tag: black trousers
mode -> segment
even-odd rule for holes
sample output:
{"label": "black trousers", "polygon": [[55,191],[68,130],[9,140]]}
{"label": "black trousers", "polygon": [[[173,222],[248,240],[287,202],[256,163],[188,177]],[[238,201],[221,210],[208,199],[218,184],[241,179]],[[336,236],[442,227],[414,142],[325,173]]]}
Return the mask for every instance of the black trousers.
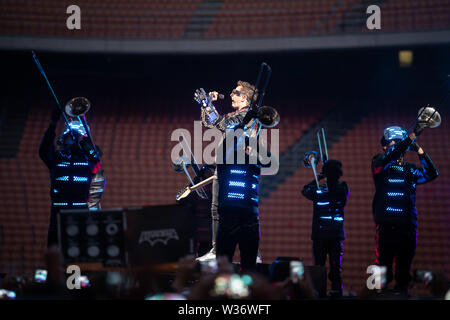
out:
{"label": "black trousers", "polygon": [[313,253],[314,261],[315,265],[321,266],[325,266],[327,255],[329,258],[329,265],[330,265],[328,277],[332,284],[332,290],[338,291],[342,292],[342,264],[343,244],[343,240],[335,239],[314,239],[313,242]]}
{"label": "black trousers", "polygon": [[[389,283],[394,279],[394,273],[395,271],[396,288],[400,290],[407,290],[408,287],[411,280],[410,270],[415,253],[417,242],[417,228],[413,225],[402,225],[380,224],[376,226],[376,253],[377,257],[376,264],[378,265],[387,267],[386,282]],[[395,261],[395,270],[393,267]]]}
{"label": "black trousers", "polygon": [[250,210],[235,208],[219,208],[219,223],[216,242],[216,256],[226,255],[231,263],[237,245],[239,246],[242,270],[250,270],[255,268],[260,236],[260,227],[258,214]]}
{"label": "black trousers", "polygon": [[54,245],[58,245],[58,236],[57,217],[57,213],[60,211],[57,209],[52,207],[50,215],[49,226],[47,240],[47,248],[49,248],[53,246]]}

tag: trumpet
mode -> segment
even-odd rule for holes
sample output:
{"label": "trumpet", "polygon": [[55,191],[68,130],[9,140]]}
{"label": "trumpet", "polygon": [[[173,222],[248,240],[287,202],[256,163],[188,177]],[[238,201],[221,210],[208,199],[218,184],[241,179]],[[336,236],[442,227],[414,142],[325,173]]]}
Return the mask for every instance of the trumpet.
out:
{"label": "trumpet", "polygon": [[[324,163],[329,160],[324,128],[317,131],[317,137],[320,154],[320,158],[318,152],[314,151],[310,151],[305,153],[303,160],[303,165],[308,168],[312,168],[318,191],[321,190],[317,173],[317,166],[321,161]],[[323,144],[322,142],[323,139]]]}

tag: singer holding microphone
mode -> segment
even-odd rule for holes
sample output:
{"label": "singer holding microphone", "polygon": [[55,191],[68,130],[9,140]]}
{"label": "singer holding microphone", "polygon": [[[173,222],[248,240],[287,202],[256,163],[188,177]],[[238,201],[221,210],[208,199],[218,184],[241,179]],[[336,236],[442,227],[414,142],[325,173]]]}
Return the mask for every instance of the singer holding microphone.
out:
{"label": "singer holding microphone", "polygon": [[[231,105],[234,111],[224,115],[219,115],[215,109],[211,110],[206,108],[202,108],[201,117],[203,125],[208,128],[216,128],[225,134],[225,130],[243,125],[243,121],[246,115],[249,110],[254,89],[254,86],[247,82],[238,80],[236,88],[230,93]],[[216,259],[216,246],[217,234],[219,226],[219,182],[217,176],[217,169],[216,169],[213,182],[211,211],[212,219],[212,247],[210,251],[196,260],[201,261],[207,261]],[[213,102],[224,98],[224,96],[215,91],[209,93],[210,100]],[[252,100],[256,101],[258,94],[257,89]],[[258,251],[256,262],[262,262]],[[254,248],[258,248],[257,242]]]}

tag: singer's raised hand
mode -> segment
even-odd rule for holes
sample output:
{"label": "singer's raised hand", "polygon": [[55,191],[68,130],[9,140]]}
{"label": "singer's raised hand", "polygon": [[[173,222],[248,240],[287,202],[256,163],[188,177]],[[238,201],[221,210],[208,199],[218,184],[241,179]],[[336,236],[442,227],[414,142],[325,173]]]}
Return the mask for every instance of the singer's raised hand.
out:
{"label": "singer's raised hand", "polygon": [[212,91],[214,92],[209,92],[208,95],[210,99],[211,102],[219,100],[218,99],[219,93],[216,91]]}

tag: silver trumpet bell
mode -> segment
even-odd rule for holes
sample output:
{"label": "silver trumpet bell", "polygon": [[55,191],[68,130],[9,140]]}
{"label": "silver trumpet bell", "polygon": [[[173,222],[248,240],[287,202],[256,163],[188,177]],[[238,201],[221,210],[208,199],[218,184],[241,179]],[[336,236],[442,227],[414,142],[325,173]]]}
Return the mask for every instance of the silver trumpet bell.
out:
{"label": "silver trumpet bell", "polygon": [[277,126],[280,121],[280,117],[279,114],[275,108],[268,106],[261,106],[258,110],[257,115],[257,119],[258,121],[263,127],[268,128],[272,128],[276,126]]}
{"label": "silver trumpet bell", "polygon": [[428,105],[425,107],[421,108],[418,112],[418,121],[422,123],[424,123],[425,126],[429,128],[434,128],[438,127],[441,123],[441,117],[437,110],[433,107],[432,107]]}
{"label": "silver trumpet bell", "polygon": [[319,157],[317,152],[315,151],[310,151],[304,154],[303,163],[305,167],[309,168],[316,167],[320,162],[320,157]]}
{"label": "silver trumpet bell", "polygon": [[84,97],[75,97],[67,102],[65,106],[64,110],[67,115],[71,117],[76,117],[85,115],[90,109],[91,105],[88,99]]}

